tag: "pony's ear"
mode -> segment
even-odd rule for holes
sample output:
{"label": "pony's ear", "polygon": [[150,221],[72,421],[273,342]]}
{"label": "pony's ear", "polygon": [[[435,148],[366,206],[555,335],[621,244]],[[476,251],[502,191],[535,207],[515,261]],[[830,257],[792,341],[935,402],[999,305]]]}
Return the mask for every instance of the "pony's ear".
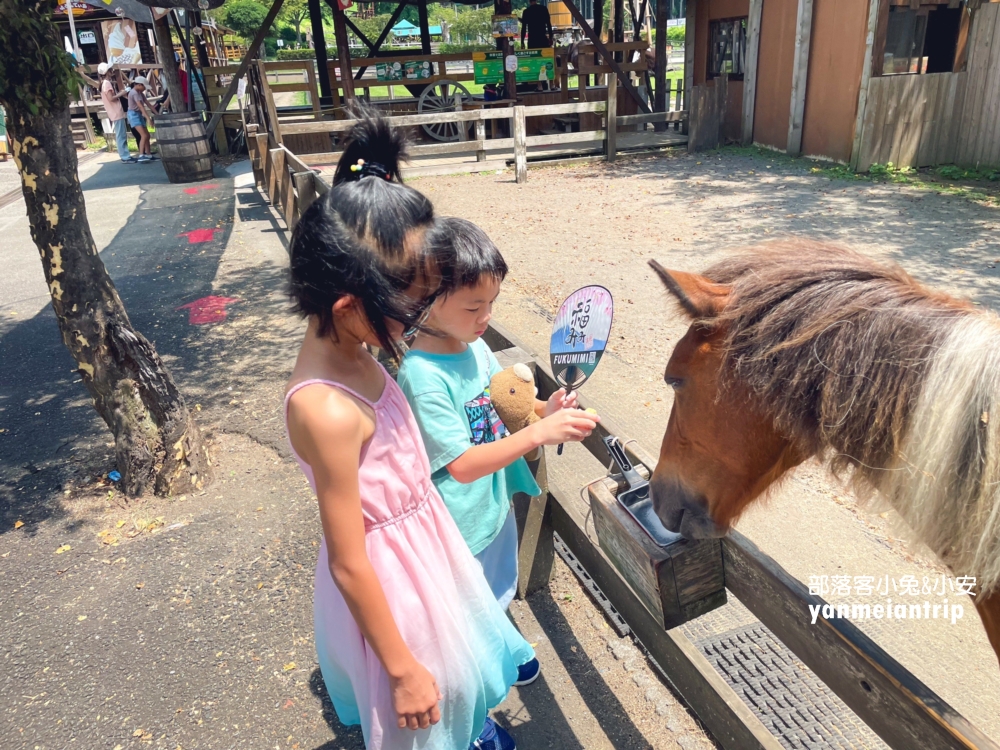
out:
{"label": "pony's ear", "polygon": [[731,290],[729,286],[715,283],[700,275],[666,269],[654,260],[650,260],[649,264],[657,274],[668,290],[672,293],[686,313],[693,318],[702,319],[714,317],[724,309],[728,301]]}

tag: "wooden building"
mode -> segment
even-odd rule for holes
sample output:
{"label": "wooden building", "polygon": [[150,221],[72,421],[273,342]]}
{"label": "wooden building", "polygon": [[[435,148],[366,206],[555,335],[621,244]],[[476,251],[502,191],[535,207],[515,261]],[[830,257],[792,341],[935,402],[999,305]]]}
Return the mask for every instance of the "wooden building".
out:
{"label": "wooden building", "polygon": [[[149,8],[133,0],[117,0],[113,6],[100,2],[94,3],[83,0],[65,0],[55,9],[54,20],[66,44],[72,48],[71,34],[68,13],[72,8],[74,25],[84,65],[95,67],[100,63],[136,65],[144,63],[155,64],[155,41],[153,37],[151,12]],[[121,10],[121,15],[116,14],[115,10]]]}
{"label": "wooden building", "polygon": [[763,145],[790,153],[832,159],[866,171],[873,162],[916,167],[950,163],[1000,167],[1000,3],[971,0],[688,0],[689,86],[714,88],[721,76],[726,76],[725,102],[720,104],[720,139]]}

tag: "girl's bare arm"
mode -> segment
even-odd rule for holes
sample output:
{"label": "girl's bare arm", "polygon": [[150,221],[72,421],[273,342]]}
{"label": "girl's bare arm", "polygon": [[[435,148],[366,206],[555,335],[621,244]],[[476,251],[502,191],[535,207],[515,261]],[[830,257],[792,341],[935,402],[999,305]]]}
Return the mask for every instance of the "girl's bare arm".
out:
{"label": "girl's bare arm", "polygon": [[295,394],[291,399],[289,413],[289,432],[295,450],[313,469],[323,529],[327,543],[331,573],[363,635],[385,668],[389,676],[400,727],[425,728],[441,719],[437,703],[441,697],[433,677],[415,658],[404,642],[388,604],[386,595],[366,553],[365,532],[358,481],[361,448],[372,432],[372,424],[354,401],[332,389],[312,387]]}

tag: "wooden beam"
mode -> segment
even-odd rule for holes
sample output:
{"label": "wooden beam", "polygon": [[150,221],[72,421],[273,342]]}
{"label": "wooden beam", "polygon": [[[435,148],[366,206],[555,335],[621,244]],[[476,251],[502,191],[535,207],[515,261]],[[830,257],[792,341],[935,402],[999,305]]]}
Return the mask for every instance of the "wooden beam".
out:
{"label": "wooden beam", "polygon": [[868,94],[868,90],[873,66],[873,52],[879,19],[880,9],[883,0],[869,0],[869,11],[865,53],[858,97],[855,128],[849,167],[855,171],[858,167]]}
{"label": "wooden beam", "polygon": [[329,107],[332,103],[332,97],[327,59],[325,34],[323,26],[321,5],[320,0],[308,0],[308,4],[318,77],[320,93],[320,105]]}
{"label": "wooden beam", "polygon": [[519,184],[526,182],[527,176],[527,157],[526,128],[524,106],[514,106],[513,130],[515,161],[515,175],[516,183]]}
{"label": "wooden beam", "polygon": [[936,750],[960,748],[998,749],[997,745],[897,662],[848,619],[819,617],[814,624],[810,607],[822,607],[827,603],[810,593],[805,585],[793,577],[739,532],[733,530],[723,541],[727,588],[789,648],[877,734],[891,747]]}
{"label": "wooden beam", "polygon": [[350,17],[345,16],[345,21],[348,28],[354,32],[362,43],[368,48],[370,53],[374,50],[374,44],[369,39],[353,22]]}
{"label": "wooden beam", "polygon": [[606,142],[605,146],[607,161],[614,162],[616,158],[617,146],[616,138],[617,130],[617,77],[609,77],[607,89],[606,130]]}
{"label": "wooden beam", "polygon": [[756,87],[761,29],[761,20],[763,0],[750,0],[747,47],[744,77],[742,126],[741,142],[745,146],[751,145],[753,141]]}
{"label": "wooden beam", "polygon": [[335,34],[338,51],[338,63],[340,70],[340,84],[343,89],[343,100],[349,104],[354,100],[355,96],[348,35],[345,21],[346,17],[337,0],[327,0],[333,10]]}
{"label": "wooden beam", "polygon": [[418,17],[421,39],[422,54],[431,54],[431,42],[429,28],[429,24],[427,4],[427,0],[416,0],[418,9]]}
{"label": "wooden beam", "polygon": [[224,95],[219,104],[219,108],[213,115],[206,129],[207,134],[213,133],[236,91],[240,79],[245,75],[246,71],[264,39],[283,4],[284,0],[274,0],[274,1],[254,39],[245,54]]}
{"label": "wooden beam", "polygon": [[[656,0],[655,23],[656,32],[655,37],[656,46],[655,50],[654,101],[654,111],[659,112],[666,112],[670,106],[667,96],[667,24],[669,16],[669,0]],[[655,129],[661,131],[665,129],[665,125],[657,124]],[[694,0],[688,0],[689,4]]]}
{"label": "wooden beam", "polygon": [[[684,110],[690,111],[694,85],[694,70],[696,35],[696,4],[699,0],[687,0],[686,7],[685,48],[684,89]],[[688,134],[690,126],[690,117],[684,124],[684,133]]]}
{"label": "wooden beam", "polygon": [[792,87],[790,100],[789,124],[786,145],[786,153],[795,156],[800,155],[804,121],[804,110],[807,91],[813,8],[813,0],[798,0],[797,19],[794,53]]}
{"label": "wooden beam", "polygon": [[621,68],[595,33],[572,0],[565,0],[565,4],[577,22],[603,58],[605,63],[614,71],[623,87],[627,90],[642,112],[647,113],[651,112],[649,107],[632,85],[627,74]]}

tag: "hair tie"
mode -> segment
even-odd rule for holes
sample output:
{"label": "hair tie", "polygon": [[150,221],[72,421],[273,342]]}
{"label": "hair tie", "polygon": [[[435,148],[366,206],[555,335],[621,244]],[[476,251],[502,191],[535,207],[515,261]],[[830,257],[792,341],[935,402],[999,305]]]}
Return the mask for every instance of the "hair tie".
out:
{"label": "hair tie", "polygon": [[383,178],[388,181],[392,179],[391,173],[382,165],[376,162],[367,162],[363,159],[358,159],[357,163],[350,166],[350,171],[355,172],[360,172],[360,177],[374,176]]}

